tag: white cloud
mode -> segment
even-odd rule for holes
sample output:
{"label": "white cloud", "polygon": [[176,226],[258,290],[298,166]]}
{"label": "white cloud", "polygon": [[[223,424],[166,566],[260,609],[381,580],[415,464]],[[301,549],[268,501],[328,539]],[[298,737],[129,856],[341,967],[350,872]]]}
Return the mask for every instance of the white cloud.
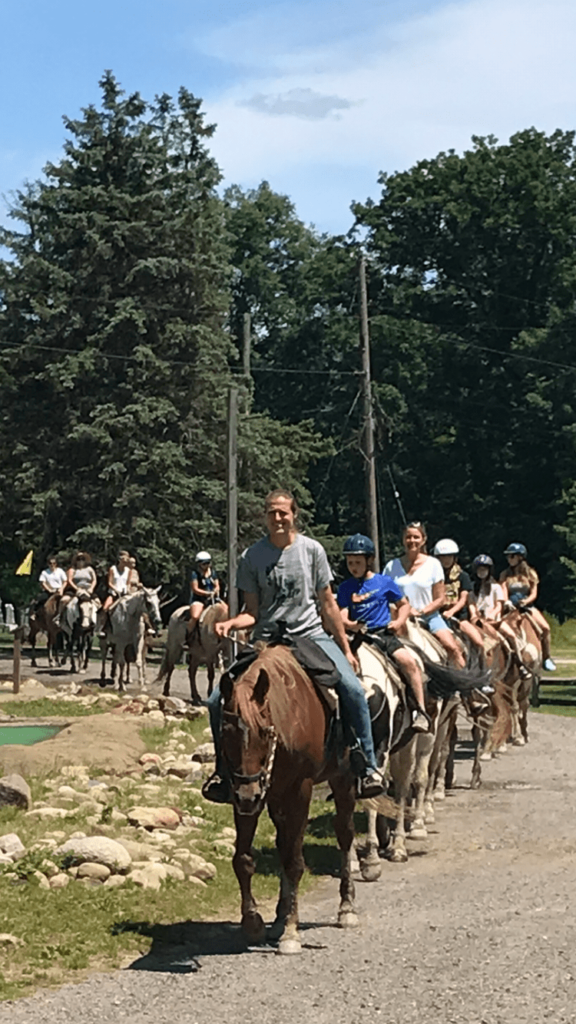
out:
{"label": "white cloud", "polygon": [[[209,120],[219,125],[212,148],[228,180],[251,184],[263,178],[286,180],[292,170],[296,178],[311,180],[314,165],[323,167],[315,186],[320,208],[327,174],[332,166],[341,185],[343,206],[338,215],[344,228],[348,223],[347,206],[351,198],[365,198],[351,187],[345,195],[347,169],[350,183],[369,172],[375,185],[378,171],[402,168],[446,148],[465,149],[472,134],[494,134],[501,139],[532,125],[547,131],[573,127],[576,107],[576,5],[568,0],[462,0],[392,22],[381,5],[380,25],[371,22],[368,33],[350,31],[327,44],[307,47],[275,30],[274,7],[252,24],[245,18],[236,37],[237,51],[242,38],[252,39],[249,55],[254,67],[235,88],[206,102]],[[338,117],[307,118],[285,109],[280,119],[273,100],[307,94],[340,99]],[[230,25],[217,37],[222,57],[229,52],[223,41],[235,39],[235,25]],[[313,196],[308,183],[305,194],[292,193],[297,205],[313,208]],[[258,53],[267,55],[258,64]]]}
{"label": "white cloud", "polygon": [[338,116],[337,111],[350,108],[354,104],[350,101],[335,95],[325,95],[308,88],[299,88],[275,95],[257,93],[249,99],[238,101],[240,106],[273,116],[291,116],[313,120],[320,120],[330,116]]}

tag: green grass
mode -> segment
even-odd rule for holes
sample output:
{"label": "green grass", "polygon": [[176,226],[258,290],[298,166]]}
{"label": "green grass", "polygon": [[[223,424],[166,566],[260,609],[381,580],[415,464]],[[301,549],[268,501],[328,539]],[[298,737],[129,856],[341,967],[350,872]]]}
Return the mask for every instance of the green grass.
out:
{"label": "green grass", "polygon": [[9,700],[0,702],[0,711],[5,714],[13,715],[19,718],[41,718],[58,717],[67,718],[87,716],[105,712],[110,709],[110,705],[106,706],[102,705],[83,706],[72,701],[56,700],[45,698],[39,698],[28,700]]}

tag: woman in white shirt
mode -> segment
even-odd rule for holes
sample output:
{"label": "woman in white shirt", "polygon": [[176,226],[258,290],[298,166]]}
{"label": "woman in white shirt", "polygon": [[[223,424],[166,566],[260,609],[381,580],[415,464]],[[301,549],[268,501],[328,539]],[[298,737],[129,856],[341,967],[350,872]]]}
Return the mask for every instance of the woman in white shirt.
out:
{"label": "woman in white shirt", "polygon": [[416,616],[423,619],[430,630],[446,650],[452,664],[459,668],[465,668],[465,658],[454,636],[439,611],[446,601],[444,571],[440,561],[425,552],[427,536],[423,522],[411,522],[404,528],[403,539],[405,554],[400,558],[393,559],[386,564],[384,572],[395,581],[409,601]]}

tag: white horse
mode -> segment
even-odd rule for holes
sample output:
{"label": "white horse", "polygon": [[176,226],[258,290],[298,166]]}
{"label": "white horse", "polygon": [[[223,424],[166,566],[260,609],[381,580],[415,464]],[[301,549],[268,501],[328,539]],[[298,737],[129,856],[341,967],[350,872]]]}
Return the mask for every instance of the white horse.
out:
{"label": "white horse", "polygon": [[96,597],[91,597],[87,592],[79,591],[62,609],[60,616],[60,627],[67,640],[67,652],[70,658],[70,672],[76,672],[75,652],[78,659],[79,666],[78,671],[83,675],[87,669],[98,612],[102,602]]}
{"label": "white horse", "polygon": [[123,596],[109,610],[107,623],[105,628],[106,636],[100,639],[102,658],[101,680],[106,680],[106,659],[108,648],[113,647],[113,656],[111,678],[115,685],[115,674],[118,667],[118,688],[121,692],[126,689],[124,675],[124,667],[130,662],[137,662],[138,682],[141,689],[145,686],[145,668],[142,655],[142,639],[146,627],[143,616],[147,612],[154,630],[162,628],[158,595],[161,588],[152,589],[143,587],[134,593]]}

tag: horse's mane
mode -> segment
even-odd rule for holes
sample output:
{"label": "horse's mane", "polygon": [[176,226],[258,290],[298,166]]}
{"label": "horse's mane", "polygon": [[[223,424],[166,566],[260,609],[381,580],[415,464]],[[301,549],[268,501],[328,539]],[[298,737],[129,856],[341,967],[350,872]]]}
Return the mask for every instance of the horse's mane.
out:
{"label": "horse's mane", "polygon": [[[251,731],[264,729],[272,723],[283,746],[290,751],[295,749],[308,721],[311,702],[319,699],[309,678],[286,646],[265,647],[255,661],[234,684],[234,698],[240,716]],[[266,671],[269,682],[266,698],[262,706],[254,697],[254,691],[262,670]]]}

